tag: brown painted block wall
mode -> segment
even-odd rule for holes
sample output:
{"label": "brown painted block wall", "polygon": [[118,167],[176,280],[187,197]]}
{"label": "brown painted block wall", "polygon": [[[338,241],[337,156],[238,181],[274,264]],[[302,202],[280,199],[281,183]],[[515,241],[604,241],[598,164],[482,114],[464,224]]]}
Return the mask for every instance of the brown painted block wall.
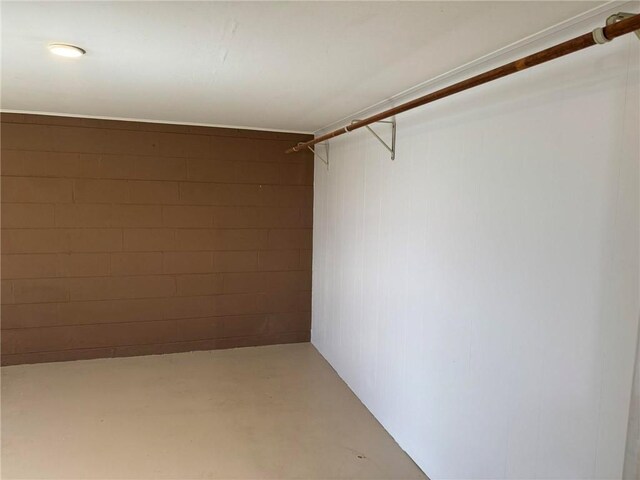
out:
{"label": "brown painted block wall", "polygon": [[285,148],[311,136],[257,131],[2,113],[1,133],[2,209],[2,292],[2,364],[12,364],[159,353],[308,341],[310,336],[313,160],[309,153],[284,155]]}

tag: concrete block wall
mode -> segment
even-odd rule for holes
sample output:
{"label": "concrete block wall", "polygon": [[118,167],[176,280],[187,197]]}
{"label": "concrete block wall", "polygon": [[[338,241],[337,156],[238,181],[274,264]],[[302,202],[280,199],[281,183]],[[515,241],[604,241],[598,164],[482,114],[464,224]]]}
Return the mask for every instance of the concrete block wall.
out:
{"label": "concrete block wall", "polygon": [[255,131],[14,114],[3,114],[1,127],[2,153],[2,364],[13,364],[308,341],[310,328],[311,246],[313,187],[313,161],[310,154],[284,155],[285,148],[310,137],[305,135]]}

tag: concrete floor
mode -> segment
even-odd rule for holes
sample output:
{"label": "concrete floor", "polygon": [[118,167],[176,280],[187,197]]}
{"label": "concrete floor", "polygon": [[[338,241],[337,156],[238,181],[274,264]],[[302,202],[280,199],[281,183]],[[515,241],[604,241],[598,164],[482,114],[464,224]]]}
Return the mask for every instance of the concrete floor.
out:
{"label": "concrete floor", "polygon": [[355,396],[310,343],[205,352],[2,367],[2,478],[58,479],[62,478],[139,479],[292,479],[411,479],[426,478]]}

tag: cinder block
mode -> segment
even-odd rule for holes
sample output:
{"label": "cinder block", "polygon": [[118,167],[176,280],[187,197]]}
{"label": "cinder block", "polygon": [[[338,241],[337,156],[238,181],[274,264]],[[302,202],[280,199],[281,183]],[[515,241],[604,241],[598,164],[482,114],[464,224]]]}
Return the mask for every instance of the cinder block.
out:
{"label": "cinder block", "polygon": [[301,291],[303,290],[297,292],[297,296],[298,306],[297,310],[305,312],[311,312],[312,302],[312,290]]}
{"label": "cinder block", "polygon": [[60,274],[60,264],[58,255],[54,254],[2,254],[2,279],[37,278],[45,278],[58,277]]}
{"label": "cinder block", "polygon": [[70,277],[106,276],[110,274],[109,254],[105,253],[64,253],[58,255],[60,266],[60,272],[61,276]]}
{"label": "cinder block", "polygon": [[72,201],[72,183],[70,179],[52,178],[26,177],[6,177],[2,176],[2,202],[21,203],[66,203]]}
{"label": "cinder block", "polygon": [[7,254],[12,253],[51,253],[68,251],[68,236],[66,230],[44,229],[4,229],[1,236],[2,248],[2,252]]}
{"label": "cinder block", "polygon": [[129,201],[128,185],[126,180],[85,179],[75,179],[73,185],[74,197],[74,201],[80,203],[125,203]]}
{"label": "cinder block", "polygon": [[264,273],[258,272],[241,272],[237,273],[233,272],[223,273],[223,290],[225,294],[250,293],[260,293],[265,291],[265,277]]}
{"label": "cinder block", "polygon": [[0,283],[0,301],[2,305],[7,304],[14,304],[13,293],[13,286],[11,280],[2,280]]}
{"label": "cinder block", "polygon": [[60,341],[59,332],[55,332],[55,329],[15,329],[4,331],[1,338],[3,355],[21,353],[31,353],[58,350],[66,350],[72,347],[72,333],[65,331],[68,336],[64,341]]}
{"label": "cinder block", "polygon": [[286,271],[284,272],[265,272],[265,291],[270,292],[294,292],[302,290],[311,290],[311,277],[308,271]]}
{"label": "cinder block", "polygon": [[308,332],[311,328],[311,312],[296,312],[292,313],[283,313],[267,314],[267,333],[296,332]]}
{"label": "cinder block", "polygon": [[249,294],[242,294],[220,295],[213,297],[213,315],[240,315],[264,313],[264,295],[260,293],[251,293]]}
{"label": "cinder block", "polygon": [[235,162],[227,160],[220,160],[192,158],[187,160],[187,178],[192,181],[203,182],[230,183],[234,183],[237,177]]}
{"label": "cinder block", "polygon": [[269,160],[269,153],[263,149],[263,142],[251,139],[216,136],[212,136],[210,141],[211,143],[211,158],[218,160],[224,160],[243,159],[247,161],[254,161]]}
{"label": "cinder block", "polygon": [[179,196],[181,204],[202,205],[219,205],[223,204],[221,198],[224,185],[220,184],[182,182],[179,185]]}
{"label": "cinder block", "polygon": [[33,279],[13,280],[13,294],[15,303],[36,303],[69,301],[69,288],[65,279]]}
{"label": "cinder block", "polygon": [[104,228],[113,226],[113,215],[112,206],[107,204],[77,204],[61,204],[55,205],[55,222],[57,227],[68,227],[97,228],[102,227]]}
{"label": "cinder block", "polygon": [[304,228],[312,228],[313,224],[313,207],[305,207],[300,209],[300,226]]}
{"label": "cinder block", "polygon": [[265,185],[261,190],[260,205],[269,206],[307,208],[312,206],[313,202],[313,186],[284,186]]}
{"label": "cinder block", "polygon": [[135,251],[139,252],[152,251],[158,251],[175,250],[176,244],[175,230],[171,229],[123,229],[124,251]]}
{"label": "cinder block", "polygon": [[313,186],[298,186],[284,185],[272,191],[273,198],[267,200],[272,202],[275,201],[276,206],[283,207],[313,208]]}
{"label": "cinder block", "polygon": [[279,163],[263,162],[251,162],[241,161],[239,162],[235,162],[235,183],[268,184],[278,185],[281,180],[281,167]]}
{"label": "cinder block", "polygon": [[177,182],[161,181],[140,181],[128,180],[129,198],[129,202],[139,204],[156,204],[165,205],[178,204],[180,196],[179,193],[179,185]]}
{"label": "cinder block", "polygon": [[[210,344],[205,344],[207,349],[214,348],[227,348],[240,345],[247,346],[253,344],[251,340],[246,344],[247,339],[261,335],[266,331],[266,317],[261,314],[250,314],[248,315],[238,315],[211,317],[201,320],[207,329],[201,338],[209,338],[216,343]],[[236,340],[239,336],[243,340]]]}
{"label": "cinder block", "polygon": [[159,145],[159,155],[166,157],[199,158],[205,158],[209,156],[210,148],[210,137],[206,135],[184,134],[172,133],[158,133]]}
{"label": "cinder block", "polygon": [[[69,157],[77,157],[77,163],[74,174],[64,175],[65,177],[88,178],[107,178],[102,171],[102,162],[104,155],[96,153],[80,153],[74,154],[66,152],[51,152],[52,161],[60,163],[72,160],[65,160]],[[72,168],[71,166],[64,168]]]}
{"label": "cinder block", "polygon": [[260,227],[265,228],[298,228],[302,226],[302,221],[300,211],[300,209],[293,207],[266,207],[260,208]]}
{"label": "cinder block", "polygon": [[[81,167],[79,160],[80,153],[61,153],[41,151],[13,150],[2,150],[2,175],[46,177],[81,177],[88,166],[92,164],[87,159]],[[97,166],[97,160],[93,167]]]}
{"label": "cinder block", "polygon": [[183,158],[179,158],[148,156],[136,156],[134,162],[135,170],[133,176],[128,178],[132,178],[148,180],[183,180],[187,178],[186,160]]}
{"label": "cinder block", "polygon": [[106,145],[106,130],[95,128],[85,128],[84,126],[70,125],[51,125],[50,128],[52,146],[50,150],[58,152],[102,153]]}
{"label": "cinder block", "polygon": [[273,229],[269,231],[268,244],[268,248],[276,250],[281,249],[305,249],[307,250],[312,248],[312,229]]}
{"label": "cinder block", "polygon": [[9,203],[2,203],[1,208],[1,220],[2,228],[42,228],[53,227],[54,223],[54,206],[49,204]]}
{"label": "cinder block", "polygon": [[174,250],[187,251],[210,251],[215,249],[214,238],[214,231],[209,229],[177,229],[175,232],[176,244]]}
{"label": "cinder block", "polygon": [[122,231],[118,229],[67,229],[69,251],[74,252],[108,252],[121,251],[123,248],[123,240]]}
{"label": "cinder block", "polygon": [[158,205],[113,205],[113,226],[140,228],[145,227],[162,227],[162,207]]}
{"label": "cinder block", "polygon": [[309,186],[266,185],[263,185],[261,189],[260,201],[259,204],[263,206],[280,207],[289,207],[302,208],[312,206],[313,196],[313,188]]}
{"label": "cinder block", "polygon": [[212,207],[206,206],[162,206],[162,222],[165,227],[213,227],[213,212]]}
{"label": "cinder block", "polygon": [[261,271],[272,271],[295,270],[300,269],[300,255],[298,250],[268,250],[264,251],[260,251],[258,257],[258,269]]}
{"label": "cinder block", "polygon": [[164,318],[167,319],[194,318],[211,316],[213,313],[213,301],[214,297],[210,296],[194,296],[190,297],[173,297],[162,299],[163,304]]}
{"label": "cinder block", "polygon": [[2,305],[2,326],[3,332],[8,329],[23,328],[31,328],[63,324],[65,319],[61,317],[58,309],[59,303],[36,303],[32,304]]}
{"label": "cinder block", "polygon": [[96,177],[107,179],[133,179],[137,178],[136,173],[135,162],[138,157],[134,155],[110,154],[103,154],[99,156],[99,173]]}
{"label": "cinder block", "polygon": [[6,122],[3,118],[2,127],[0,131],[2,148],[9,150],[30,150],[51,151],[53,145],[52,138],[51,127],[47,125],[37,125],[25,123],[14,123]]}
{"label": "cinder block", "polygon": [[213,208],[213,212],[214,226],[218,228],[258,228],[263,225],[260,213],[260,208],[255,206],[218,206]]}
{"label": "cinder block", "polygon": [[104,135],[104,144],[101,149],[102,153],[115,154],[138,155],[157,155],[159,150],[158,145],[158,133],[154,132],[137,130],[131,131],[127,130],[103,129]]}
{"label": "cinder block", "polygon": [[146,252],[126,253],[112,253],[110,256],[111,274],[115,276],[130,275],[149,275],[162,273],[162,253],[158,252]]}
{"label": "cinder block", "polygon": [[293,163],[283,163],[281,171],[282,173],[281,180],[281,184],[286,185],[313,185],[313,161],[303,161],[305,162]]}
{"label": "cinder block", "polygon": [[181,275],[177,277],[177,295],[182,296],[209,295],[219,294],[223,292],[223,278],[222,274],[191,274],[187,275]]}
{"label": "cinder block", "polygon": [[231,250],[257,250],[267,247],[267,239],[268,231],[256,229],[218,229],[213,231],[213,240],[214,250],[222,251]]}
{"label": "cinder block", "polygon": [[249,184],[245,185],[241,184],[231,184],[223,186],[225,187],[222,191],[222,201],[221,205],[255,206],[260,205],[260,201],[262,189],[268,187],[264,185],[255,185]]}
{"label": "cinder block", "polygon": [[300,297],[298,292],[289,292],[273,291],[271,292],[265,293],[264,300],[265,312],[272,313],[289,313],[301,311],[300,306]]}
{"label": "cinder block", "polygon": [[165,252],[163,255],[163,272],[167,274],[198,273],[208,273],[213,271],[213,256],[212,252]]}
{"label": "cinder block", "polygon": [[312,250],[308,249],[310,250],[300,250],[300,267],[302,270],[311,271],[312,269]]}
{"label": "cinder block", "polygon": [[216,272],[240,272],[257,271],[257,251],[228,251],[226,252],[214,252],[214,268]]}

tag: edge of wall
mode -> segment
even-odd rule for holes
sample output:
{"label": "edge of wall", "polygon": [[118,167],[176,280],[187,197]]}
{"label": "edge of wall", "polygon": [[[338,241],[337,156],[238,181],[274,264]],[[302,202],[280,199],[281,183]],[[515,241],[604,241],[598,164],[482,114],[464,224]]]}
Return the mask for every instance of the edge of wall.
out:
{"label": "edge of wall", "polygon": [[0,109],[0,113],[34,115],[53,117],[74,118],[80,119],[101,120],[124,122],[147,123],[166,125],[173,125],[214,128],[241,130],[260,131],[276,133],[305,134],[311,135],[313,132],[279,129],[261,128],[246,126],[212,124],[193,122],[187,122],[147,119],[89,115],[65,113],[36,111],[5,109]]}
{"label": "edge of wall", "polygon": [[208,126],[204,125],[156,122],[139,120],[90,117],[71,116],[22,112],[11,112],[0,109],[0,118],[3,123],[50,125],[121,130],[128,130],[210,136],[250,138],[289,141],[299,140],[301,136],[312,138],[312,134],[259,129],[251,129],[239,127]]}
{"label": "edge of wall", "polygon": [[628,480],[633,480],[640,479],[640,327],[638,330],[638,340],[636,346],[636,359],[629,413],[629,421],[628,426],[623,473],[623,479]]}

